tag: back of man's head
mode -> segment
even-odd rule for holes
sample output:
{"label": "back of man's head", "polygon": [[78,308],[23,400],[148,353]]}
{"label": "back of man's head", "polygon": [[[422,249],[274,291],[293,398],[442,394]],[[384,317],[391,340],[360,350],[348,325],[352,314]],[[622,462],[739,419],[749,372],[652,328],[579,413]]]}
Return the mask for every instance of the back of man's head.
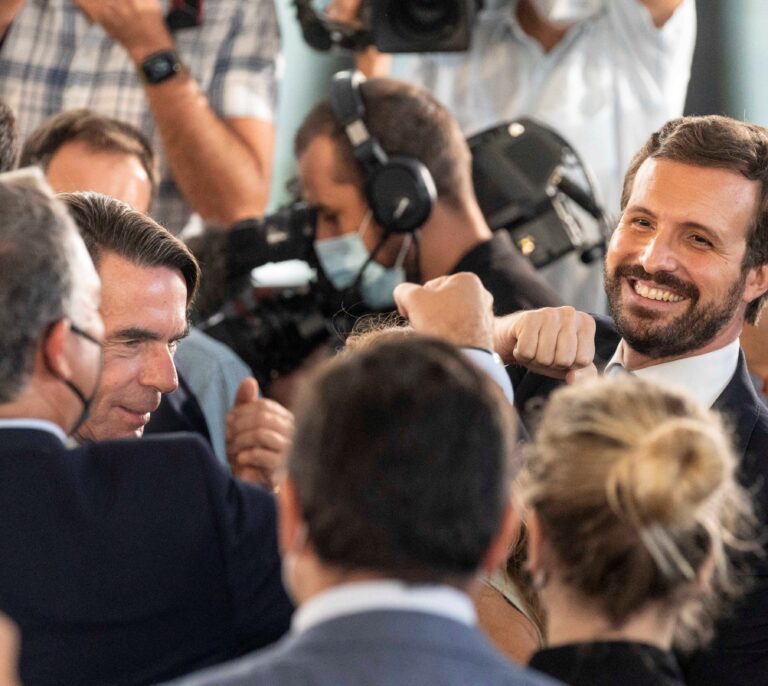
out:
{"label": "back of man's head", "polygon": [[184,244],[148,216],[133,209],[123,202],[101,194],[89,193],[69,193],[58,195],[67,206],[78,227],[94,263],[98,268],[104,253],[110,252],[140,267],[164,267],[180,270],[187,287],[187,306],[193,302],[200,282],[200,269],[196,259]]}
{"label": "back of man's head", "polygon": [[19,138],[18,131],[14,114],[12,110],[4,101],[0,100],[0,172],[6,172],[15,168],[19,154]]}
{"label": "back of man's head", "polygon": [[154,152],[149,142],[140,131],[130,124],[83,109],[73,109],[52,116],[42,122],[25,141],[21,151],[20,166],[38,165],[46,170],[53,157],[62,146],[71,142],[80,142],[97,152],[133,155],[139,160],[147,175],[154,195],[156,187],[157,177]]}
{"label": "back of man's head", "polygon": [[36,346],[51,325],[69,313],[73,290],[73,275],[71,265],[71,240],[76,237],[76,231],[62,204],[51,195],[32,183],[9,181],[0,179],[0,404],[12,401],[24,386],[33,369]]}
{"label": "back of man's head", "polygon": [[507,467],[512,437],[509,409],[491,382],[450,345],[416,335],[398,340],[386,340],[334,360],[304,391],[298,404],[296,436],[287,465],[301,515],[306,524],[308,541],[320,562],[333,569],[358,570],[411,582],[444,582],[461,584],[478,569],[500,526],[508,496]]}
{"label": "back of man's head", "polygon": [[[757,125],[718,115],[678,117],[668,122],[649,137],[645,144],[632,160],[625,176],[621,202],[622,210],[627,206],[638,169],[648,159],[663,159],[699,167],[723,169],[737,173],[761,185],[757,210],[748,236],[746,250],[742,264],[742,272],[763,264],[768,264],[768,130]],[[748,323],[755,323],[768,294],[751,301],[747,308],[745,318]]]}
{"label": "back of man's head", "polygon": [[[389,156],[398,155],[412,157],[424,164],[432,176],[439,200],[454,207],[461,207],[474,193],[472,183],[471,154],[459,126],[444,106],[423,88],[390,78],[372,78],[360,84],[360,95],[365,107],[364,121],[371,135],[377,139],[383,149]],[[314,107],[304,120],[296,135],[294,145],[295,156],[299,158],[317,136],[328,136],[338,143],[337,181],[362,181],[362,169],[353,154],[352,147],[330,103],[324,100]]]}

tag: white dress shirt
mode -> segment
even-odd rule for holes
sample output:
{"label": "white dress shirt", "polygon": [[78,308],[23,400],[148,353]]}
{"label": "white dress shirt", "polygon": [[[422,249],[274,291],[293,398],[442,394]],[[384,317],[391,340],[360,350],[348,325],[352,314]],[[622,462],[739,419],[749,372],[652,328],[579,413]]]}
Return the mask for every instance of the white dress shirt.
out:
{"label": "white dress shirt", "polygon": [[488,350],[476,348],[462,348],[462,353],[476,366],[487,374],[501,389],[510,404],[514,404],[514,394],[512,385],[503,362],[497,353]]}
{"label": "white dress shirt", "polygon": [[[661,383],[666,386],[674,386],[692,395],[700,402],[710,408],[733,377],[738,363],[740,346],[739,339],[733,341],[720,349],[711,352],[662,363],[630,372],[637,377]],[[605,369],[604,375],[622,374],[627,372],[624,362],[625,343],[623,339]]]}
{"label": "white dress shirt", "polygon": [[336,586],[313,597],[302,605],[295,613],[292,620],[292,632],[302,632],[321,623],[343,616],[378,610],[394,610],[419,612],[442,616],[467,625],[474,625],[476,621],[476,614],[471,600],[466,594],[452,587],[441,585],[408,585],[398,580],[381,580],[350,583]]}

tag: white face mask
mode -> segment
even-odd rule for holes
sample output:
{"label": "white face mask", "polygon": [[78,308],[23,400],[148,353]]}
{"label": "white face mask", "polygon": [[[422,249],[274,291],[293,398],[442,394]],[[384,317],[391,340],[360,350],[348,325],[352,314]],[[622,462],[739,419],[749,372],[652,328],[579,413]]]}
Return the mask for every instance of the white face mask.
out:
{"label": "white face mask", "polygon": [[602,9],[603,0],[530,0],[537,14],[546,21],[559,27],[564,28],[588,18]]}

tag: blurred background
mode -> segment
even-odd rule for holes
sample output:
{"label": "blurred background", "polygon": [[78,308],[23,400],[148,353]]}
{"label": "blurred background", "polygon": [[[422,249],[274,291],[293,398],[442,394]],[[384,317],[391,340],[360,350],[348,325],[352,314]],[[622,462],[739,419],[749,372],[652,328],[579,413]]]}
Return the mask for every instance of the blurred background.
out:
{"label": "blurred background", "polygon": [[[768,2],[764,0],[697,0],[698,35],[686,107],[686,114],[721,113],[768,126],[768,97],[765,89],[768,60]],[[295,130],[313,103],[323,97],[331,74],[335,71],[352,65],[352,58],[313,51],[302,40],[292,0],[275,0],[279,14],[285,60],[282,82],[278,134],[270,208],[274,208],[287,200],[286,182],[294,176],[295,168],[292,152],[292,143]]]}

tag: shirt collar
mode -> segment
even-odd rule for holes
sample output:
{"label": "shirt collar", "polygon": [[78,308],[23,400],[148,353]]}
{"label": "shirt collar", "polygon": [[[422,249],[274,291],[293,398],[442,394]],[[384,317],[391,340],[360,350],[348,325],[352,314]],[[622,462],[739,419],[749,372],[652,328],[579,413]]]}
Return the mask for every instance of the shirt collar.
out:
{"label": "shirt collar", "polygon": [[441,585],[410,585],[394,580],[382,580],[344,584],[334,587],[311,598],[298,609],[292,620],[292,631],[302,632],[316,625],[341,616],[379,610],[415,611],[442,616],[467,625],[475,625],[476,615],[472,602],[466,594],[452,587]]}
{"label": "shirt collar", "polygon": [[56,436],[63,444],[68,445],[68,440],[66,434],[60,426],[50,421],[42,419],[26,418],[13,418],[11,419],[0,419],[0,430],[5,429],[28,429],[46,431]]}
{"label": "shirt collar", "polygon": [[[711,352],[662,363],[630,372],[634,375],[644,379],[660,382],[667,386],[674,385],[694,395],[697,399],[708,407],[712,406],[725,388],[734,374],[738,363],[740,347],[739,340],[735,340],[725,346]],[[605,369],[604,375],[608,376],[627,372],[624,364],[625,342],[623,338]]]}

